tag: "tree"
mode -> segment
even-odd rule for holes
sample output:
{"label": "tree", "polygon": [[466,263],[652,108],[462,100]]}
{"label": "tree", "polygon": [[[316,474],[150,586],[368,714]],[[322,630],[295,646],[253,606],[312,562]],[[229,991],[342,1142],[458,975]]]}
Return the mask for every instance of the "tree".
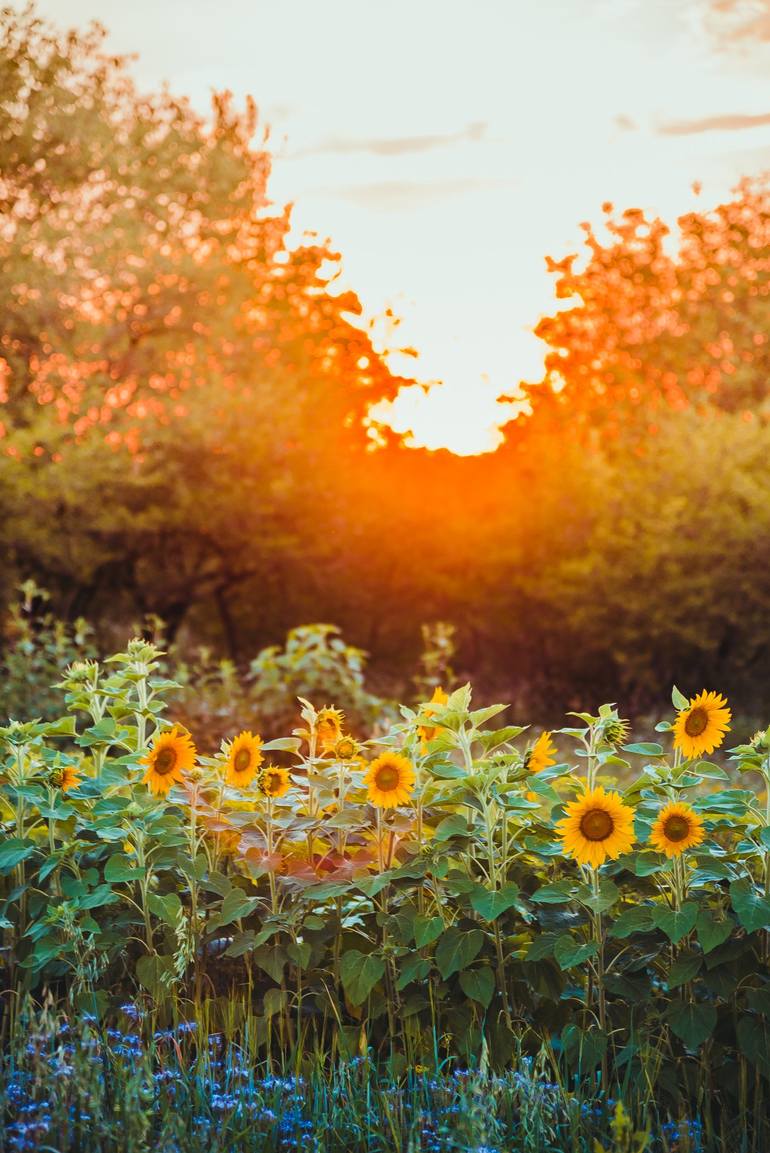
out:
{"label": "tree", "polygon": [[169,93],[139,95],[122,60],[102,54],[102,29],[60,35],[34,16],[5,10],[0,17],[0,310],[0,511],[11,568],[63,593],[70,615],[105,605],[162,612],[174,631],[195,602],[213,598],[233,639],[226,598],[243,580],[256,578],[280,556],[296,556],[350,460],[360,458],[370,442],[367,424],[370,405],[395,394],[399,384],[373,348],[355,294],[337,291],[338,257],[319,241],[288,247],[289,212],[271,208],[267,192],[270,160],[252,101],[240,114],[227,93],[214,96],[210,123]]}
{"label": "tree", "polygon": [[679,220],[678,249],[665,223],[633,208],[618,214],[606,204],[604,238],[589,224],[583,225],[588,259],[576,269],[576,254],[548,264],[556,279],[556,296],[570,305],[541,320],[535,331],[549,346],[544,380],[527,388],[535,418],[586,438],[623,441],[648,437],[666,412],[711,405],[731,412],[768,410],[770,355],[769,347],[770,185],[764,180],[741,183],[733,198],[710,211],[688,214]]}

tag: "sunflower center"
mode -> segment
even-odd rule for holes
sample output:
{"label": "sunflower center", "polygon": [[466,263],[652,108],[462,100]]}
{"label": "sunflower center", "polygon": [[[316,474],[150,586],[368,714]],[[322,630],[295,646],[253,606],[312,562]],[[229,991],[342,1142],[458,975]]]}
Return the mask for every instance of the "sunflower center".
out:
{"label": "sunflower center", "polygon": [[687,838],[690,831],[690,824],[686,817],[679,815],[672,815],[665,821],[664,828],[664,833],[667,840],[677,843]]}
{"label": "sunflower center", "polygon": [[177,754],[175,749],[167,746],[161,749],[157,754],[154,764],[154,769],[157,774],[164,776],[172,772],[177,762]]}
{"label": "sunflower center", "polygon": [[282,780],[280,775],[276,773],[269,773],[267,780],[267,786],[268,792],[272,794],[278,792],[281,786]]}
{"label": "sunflower center", "polygon": [[698,708],[692,709],[685,720],[684,729],[687,735],[691,737],[696,737],[701,735],[707,727],[709,719],[707,710],[699,706]]}
{"label": "sunflower center", "polygon": [[385,765],[378,769],[375,780],[378,788],[383,791],[391,791],[398,787],[400,780],[400,774],[398,768],[389,765]]}
{"label": "sunflower center", "polygon": [[249,769],[251,762],[251,752],[246,748],[241,748],[235,756],[233,762],[233,768],[236,773],[244,773]]}
{"label": "sunflower center", "polygon": [[610,814],[603,809],[592,809],[585,813],[580,822],[580,831],[587,840],[594,841],[602,841],[606,839],[613,833],[614,823]]}

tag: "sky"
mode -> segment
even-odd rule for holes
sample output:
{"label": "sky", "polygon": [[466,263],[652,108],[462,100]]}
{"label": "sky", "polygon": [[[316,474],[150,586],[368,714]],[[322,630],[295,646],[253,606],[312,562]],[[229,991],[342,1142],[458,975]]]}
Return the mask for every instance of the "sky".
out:
{"label": "sky", "polygon": [[343,276],[374,319],[391,307],[401,320],[396,338],[419,351],[417,360],[394,358],[393,367],[435,387],[405,391],[385,416],[414,443],[472,453],[494,447],[509,410],[496,399],[541,376],[543,348],[532,331],[540,316],[556,308],[544,258],[579,250],[582,220],[600,221],[603,201],[650,210],[672,222],[685,211],[719,202],[742,175],[770,169],[770,0],[388,0],[38,0],[38,11],[63,26],[81,26],[96,18],[109,30],[108,50],[139,55],[131,68],[141,89],[165,83],[205,112],[213,88],[254,95],[274,153],[271,199],[294,203],[294,229],[329,237],[343,258]]}

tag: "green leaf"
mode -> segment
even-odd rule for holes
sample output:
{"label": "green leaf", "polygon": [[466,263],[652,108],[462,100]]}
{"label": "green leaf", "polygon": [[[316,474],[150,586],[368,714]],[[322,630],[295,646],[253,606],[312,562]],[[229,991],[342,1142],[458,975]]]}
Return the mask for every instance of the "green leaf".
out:
{"label": "green leaf", "polygon": [[263,1014],[268,1019],[278,1014],[283,1010],[287,995],[286,991],[276,987],[271,987],[266,990],[263,1000]]}
{"label": "green leaf", "polygon": [[442,977],[446,979],[454,973],[464,969],[474,960],[482,948],[484,936],[480,929],[462,930],[454,926],[446,930],[440,938],[435,955],[436,963]]}
{"label": "green leaf", "polygon": [[301,898],[307,901],[325,901],[331,898],[342,896],[350,890],[351,884],[347,882],[325,882],[315,885],[311,885],[302,891]]}
{"label": "green leaf", "polygon": [[173,892],[163,896],[151,893],[148,898],[148,906],[153,914],[174,930],[179,923],[182,906],[179,896]]}
{"label": "green leaf", "polygon": [[770,899],[760,892],[750,880],[743,879],[730,884],[730,894],[732,905],[738,917],[740,924],[749,932],[770,927]]}
{"label": "green leaf", "polygon": [[714,1030],[717,1020],[717,1011],[714,1006],[680,1001],[676,1001],[671,1004],[666,1013],[665,1017],[675,1035],[680,1038],[688,1049],[697,1050],[708,1038]]}
{"label": "green leaf", "polygon": [[674,707],[678,712],[689,707],[689,699],[680,692],[675,685],[672,689],[671,699]]}
{"label": "green leaf", "polygon": [[715,917],[712,911],[708,909],[702,909],[697,917],[696,928],[699,942],[704,953],[707,954],[727,940],[734,928],[734,923],[729,917],[719,920]]}
{"label": "green leaf", "polygon": [[136,867],[136,860],[123,853],[115,853],[107,860],[104,870],[105,881],[112,883],[141,878],[145,876],[145,869]]}
{"label": "green leaf", "polygon": [[766,1076],[770,1074],[770,1032],[765,1022],[745,1014],[739,1021],[736,1031],[739,1048],[749,1061],[764,1072]]}
{"label": "green leaf", "polygon": [[557,939],[554,946],[554,956],[561,969],[565,970],[580,964],[598,952],[598,943],[594,941],[583,943],[579,942],[569,934],[564,934]]}
{"label": "green leaf", "polygon": [[444,929],[444,923],[441,917],[428,917],[419,915],[414,918],[414,937],[415,943],[418,949],[430,944],[440,936]]}
{"label": "green leaf", "polygon": [[343,987],[350,1002],[354,1006],[360,1005],[365,1001],[372,990],[385,973],[385,959],[379,955],[364,954],[357,950],[349,950],[342,955],[340,963],[340,974]]}
{"label": "green leaf", "polygon": [[626,752],[643,756],[652,757],[656,758],[665,756],[664,748],[658,743],[654,742],[634,742],[623,746],[623,751]]}
{"label": "green leaf", "polygon": [[367,896],[371,898],[375,896],[384,888],[389,884],[391,878],[388,873],[384,873],[362,878],[356,881],[356,887]]}
{"label": "green leaf", "polygon": [[229,946],[226,950],[224,955],[230,957],[239,957],[251,951],[255,946],[255,934],[253,930],[249,930],[235,936]]}
{"label": "green leaf", "polygon": [[516,904],[519,898],[519,888],[517,884],[509,881],[499,890],[494,891],[481,888],[472,893],[470,899],[473,909],[488,921],[493,921],[508,909]]}
{"label": "green leaf", "polygon": [[669,969],[667,977],[668,989],[674,989],[694,979],[702,966],[702,956],[693,952],[684,952],[677,957]]}
{"label": "green leaf", "polygon": [[655,927],[652,914],[652,907],[645,905],[637,905],[623,910],[612,925],[609,931],[609,936],[624,939],[635,933],[649,932]]}
{"label": "green leaf", "polygon": [[572,897],[574,887],[572,883],[568,881],[563,881],[543,886],[539,888],[532,894],[530,899],[536,903],[544,903],[551,904],[562,903],[570,901]]}
{"label": "green leaf", "polygon": [[477,968],[465,970],[460,973],[459,982],[464,993],[471,999],[481,1004],[486,1010],[489,1006],[494,993],[495,985],[494,975],[488,966],[482,966]]}
{"label": "green leaf", "polygon": [[164,986],[162,978],[173,974],[174,962],[173,957],[168,957],[153,955],[139,957],[136,963],[136,975],[141,984],[154,996],[158,996],[163,990]]}
{"label": "green leaf", "polygon": [[100,907],[107,904],[113,903],[119,900],[118,894],[113,891],[108,884],[99,885],[94,889],[83,896],[77,898],[77,904],[82,909],[88,909]]}
{"label": "green leaf", "polygon": [[69,715],[57,719],[46,724],[44,729],[46,737],[57,736],[75,736],[76,732],[76,719],[74,715]]}
{"label": "green leaf", "polygon": [[278,984],[283,980],[284,970],[287,959],[286,954],[282,948],[272,945],[264,945],[254,950],[253,956],[257,964]]}
{"label": "green leaf", "polygon": [[312,947],[310,943],[305,941],[299,941],[295,942],[290,942],[286,947],[286,953],[289,959],[300,969],[305,969],[309,963],[312,953]]}
{"label": "green leaf", "polygon": [[678,910],[661,906],[654,908],[652,913],[654,924],[663,931],[672,943],[676,944],[695,928],[698,912],[698,906],[693,902],[687,902]]}
{"label": "green leaf", "polygon": [[7,873],[35,852],[35,845],[26,839],[16,838],[7,838],[0,847],[0,873]]}
{"label": "green leaf", "polygon": [[528,948],[525,960],[529,962],[535,962],[543,959],[552,956],[554,951],[554,946],[558,938],[557,934],[553,933],[545,933],[533,939]]}
{"label": "green leaf", "polygon": [[613,882],[605,878],[601,882],[598,894],[594,894],[590,886],[581,886],[578,892],[578,898],[581,903],[595,913],[601,913],[612,907],[620,898],[620,890]]}
{"label": "green leaf", "polygon": [[414,980],[422,981],[426,979],[431,970],[431,961],[415,953],[408,955],[401,961],[399,976],[396,983],[397,990],[401,991]]}
{"label": "green leaf", "polygon": [[254,910],[258,903],[258,898],[246,896],[242,890],[233,888],[225,897],[218,915],[213,918],[210,924],[210,929],[220,928],[246,916]]}
{"label": "green leaf", "polygon": [[467,820],[464,815],[458,813],[454,813],[442,819],[436,827],[434,834],[434,840],[438,842],[442,842],[447,840],[454,836],[468,836],[470,832]]}
{"label": "green leaf", "polygon": [[704,778],[710,779],[723,780],[730,779],[725,769],[718,765],[708,761],[698,761],[693,768],[693,772]]}

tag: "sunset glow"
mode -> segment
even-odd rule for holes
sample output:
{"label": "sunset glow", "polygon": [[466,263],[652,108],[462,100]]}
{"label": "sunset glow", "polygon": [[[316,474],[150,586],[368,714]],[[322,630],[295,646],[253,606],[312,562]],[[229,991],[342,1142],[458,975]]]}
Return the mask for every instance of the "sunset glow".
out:
{"label": "sunset glow", "polygon": [[602,201],[643,207],[672,221],[696,203],[691,185],[698,180],[709,203],[724,195],[740,175],[760,170],[770,162],[770,49],[759,25],[739,19],[754,6],[694,0],[549,0],[540,4],[493,0],[474,5],[397,1],[375,21],[365,6],[345,0],[325,4],[233,1],[215,13],[204,0],[124,5],[115,0],[43,0],[41,12],[81,24],[94,17],[106,24],[112,51],[140,54],[132,71],[147,89],[167,81],[205,113],[212,87],[254,94],[275,155],[270,189],[275,203],[294,202],[294,229],[328,235],[342,255],[344,276],[360,295],[370,317],[390,306],[404,321],[398,338],[420,353],[408,366],[421,382],[442,382],[431,394],[415,390],[397,400],[388,418],[415,443],[473,453],[496,446],[496,426],[509,415],[495,400],[542,371],[542,350],[530,331],[554,300],[543,257],[579,250],[581,220],[599,218]]}

